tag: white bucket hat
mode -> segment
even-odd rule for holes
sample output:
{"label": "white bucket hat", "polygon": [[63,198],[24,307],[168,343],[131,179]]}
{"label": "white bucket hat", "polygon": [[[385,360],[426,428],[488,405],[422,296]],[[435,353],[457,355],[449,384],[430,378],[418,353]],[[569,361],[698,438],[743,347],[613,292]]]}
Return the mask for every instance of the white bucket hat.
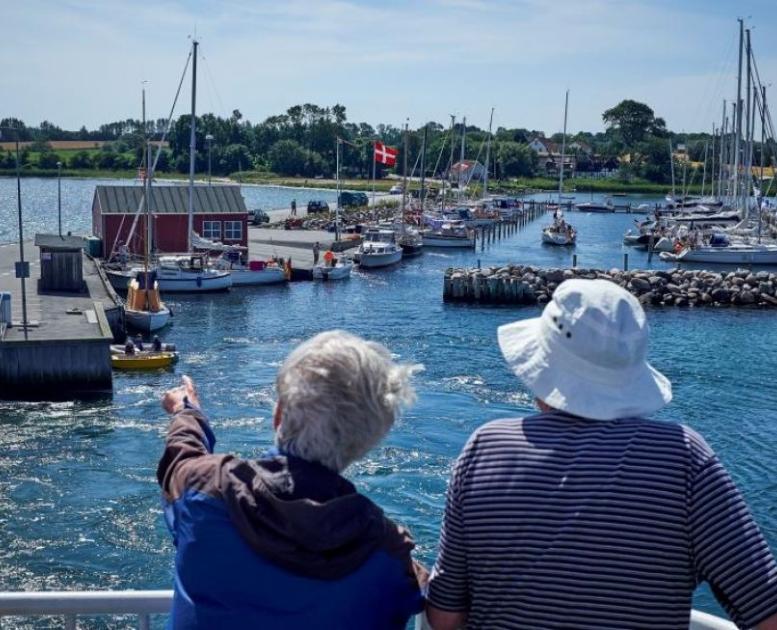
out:
{"label": "white bucket hat", "polygon": [[647,363],[648,326],[643,309],[634,296],[610,281],[573,279],[561,283],[540,317],[506,324],[498,329],[499,346],[510,367],[536,397],[555,408],[585,418],[604,420],[647,415],[661,408],[671,401],[672,391],[670,381]]}

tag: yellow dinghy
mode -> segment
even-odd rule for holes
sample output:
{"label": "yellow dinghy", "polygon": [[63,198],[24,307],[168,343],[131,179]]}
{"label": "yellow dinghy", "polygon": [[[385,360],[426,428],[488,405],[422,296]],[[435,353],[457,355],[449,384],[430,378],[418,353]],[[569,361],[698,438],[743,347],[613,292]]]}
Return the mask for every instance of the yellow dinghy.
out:
{"label": "yellow dinghy", "polygon": [[134,370],[150,370],[171,367],[176,360],[176,354],[171,352],[161,352],[157,353],[145,353],[132,355],[122,354],[112,354],[111,359],[112,365],[114,369]]}

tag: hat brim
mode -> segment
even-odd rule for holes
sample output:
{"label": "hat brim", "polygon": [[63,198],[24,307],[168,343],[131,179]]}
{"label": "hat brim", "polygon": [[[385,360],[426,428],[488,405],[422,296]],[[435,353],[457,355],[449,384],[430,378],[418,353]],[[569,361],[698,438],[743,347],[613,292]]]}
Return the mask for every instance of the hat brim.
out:
{"label": "hat brim", "polygon": [[646,416],[660,409],[672,400],[672,390],[670,381],[646,361],[628,370],[612,369],[611,374],[603,373],[601,368],[597,368],[596,378],[592,377],[593,370],[580,369],[581,365],[571,366],[561,352],[553,352],[544,344],[541,318],[532,318],[500,326],[497,335],[500,348],[510,368],[536,397],[554,408],[585,418],[600,420],[613,420],[619,418]]}

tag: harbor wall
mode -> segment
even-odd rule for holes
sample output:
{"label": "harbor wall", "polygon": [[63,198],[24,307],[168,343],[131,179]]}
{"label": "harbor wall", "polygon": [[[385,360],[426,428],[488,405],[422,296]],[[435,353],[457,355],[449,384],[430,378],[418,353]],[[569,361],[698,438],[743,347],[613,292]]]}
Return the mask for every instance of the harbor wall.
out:
{"label": "harbor wall", "polygon": [[767,308],[777,308],[777,273],[763,271],[755,272],[745,269],[722,273],[700,270],[640,270],[626,271],[617,269],[605,270],[579,268],[565,269],[544,269],[531,266],[507,265],[501,267],[477,268],[450,268],[445,271],[443,283],[443,297],[445,301],[490,304],[533,305],[547,303],[560,283],[573,278],[609,280],[631,292],[641,303],[660,306],[695,307],[706,306],[741,306]]}

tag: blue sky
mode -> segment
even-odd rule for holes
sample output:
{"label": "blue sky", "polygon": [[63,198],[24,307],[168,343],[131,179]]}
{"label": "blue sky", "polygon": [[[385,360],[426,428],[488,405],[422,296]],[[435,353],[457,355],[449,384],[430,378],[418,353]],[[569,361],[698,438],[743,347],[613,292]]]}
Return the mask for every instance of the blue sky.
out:
{"label": "blue sky", "polygon": [[[226,114],[237,108],[254,123],[298,103],[345,104],[349,120],[402,125],[407,116],[413,126],[431,120],[446,122],[451,112],[485,128],[493,105],[496,125],[558,132],[562,127],[564,89],[570,88],[569,130],[602,130],[601,112],[627,97],[646,102],[676,131],[707,130],[720,119],[721,99],[733,97],[735,86],[737,17],[746,17],[753,26],[753,44],[763,79],[775,84],[767,94],[777,103],[777,23],[772,0],[731,1],[717,0],[430,0],[426,1],[190,0],[141,2],[69,0],[1,0],[3,35],[0,46],[0,117],[16,116],[33,125],[45,119],[69,128],[140,116],[140,82],[148,80],[150,115],[163,118],[169,110],[189,45],[188,36],[196,30],[204,59],[199,73],[198,110]],[[188,109],[188,85],[177,114]]]}

